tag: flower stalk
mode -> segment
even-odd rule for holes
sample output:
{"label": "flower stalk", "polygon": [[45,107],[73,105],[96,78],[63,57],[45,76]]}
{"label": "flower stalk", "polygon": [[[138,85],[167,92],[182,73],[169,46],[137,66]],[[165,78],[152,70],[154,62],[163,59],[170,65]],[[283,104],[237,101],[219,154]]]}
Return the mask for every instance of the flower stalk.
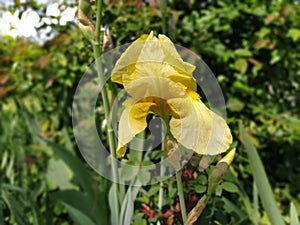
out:
{"label": "flower stalk", "polygon": [[[97,3],[97,9],[96,30],[95,35],[97,39],[97,41],[93,46],[96,63],[99,78],[100,84],[100,86],[104,85],[103,86],[101,93],[105,115],[105,117],[107,121],[107,133],[109,144],[110,153],[112,154],[112,158],[111,162],[112,166],[112,171],[113,175],[116,185],[115,199],[120,199],[118,198],[119,188],[119,178],[117,169],[117,165],[115,160],[116,156],[115,150],[115,146],[113,130],[111,126],[111,119],[109,115],[110,113],[110,108],[107,90],[105,86],[105,81],[104,76],[102,72],[102,65],[100,59],[100,57],[102,53],[101,38],[100,31],[101,27],[102,11],[102,0],[98,0]],[[119,201],[114,204],[116,215],[117,215],[121,214],[120,213]]]}
{"label": "flower stalk", "polygon": [[181,170],[180,170],[176,172],[176,177],[178,193],[179,197],[180,209],[183,222],[184,223],[186,222],[187,218],[186,208],[185,204],[183,188],[181,174]]}
{"label": "flower stalk", "polygon": [[120,209],[118,193],[119,193],[119,178],[117,169],[117,165],[115,160],[116,156],[115,149],[114,135],[113,130],[111,124],[109,99],[107,90],[105,86],[105,80],[102,66],[100,57],[102,54],[102,46],[101,25],[102,16],[103,0],[98,0],[97,3],[96,26],[95,27],[92,18],[92,13],[91,2],[84,0],[79,0],[79,6],[78,15],[79,27],[82,32],[86,38],[90,41],[93,47],[94,55],[95,58],[98,77],[99,79],[100,87],[102,87],[101,94],[105,116],[107,123],[107,134],[110,153],[112,154],[112,158],[111,163],[112,167],[112,171],[116,185],[115,198],[113,198],[117,200],[114,205],[115,214],[118,215],[120,214]]}
{"label": "flower stalk", "polygon": [[[161,181],[159,185],[160,185],[158,200],[158,207],[161,212],[162,212],[162,208],[163,204],[164,193],[163,182]],[[160,170],[160,175],[161,177],[164,176],[164,167],[162,164]],[[163,152],[164,150],[164,140],[161,145],[161,148]],[[164,158],[162,155],[161,160],[161,162]]]}

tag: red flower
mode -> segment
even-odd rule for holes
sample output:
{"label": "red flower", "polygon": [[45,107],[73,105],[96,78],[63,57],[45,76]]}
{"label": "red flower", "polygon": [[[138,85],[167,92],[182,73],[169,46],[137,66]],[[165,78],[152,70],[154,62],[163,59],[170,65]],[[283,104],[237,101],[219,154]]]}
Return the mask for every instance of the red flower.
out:
{"label": "red flower", "polygon": [[161,218],[168,218],[173,215],[173,211],[171,209],[167,209],[166,212],[165,212],[162,214],[158,214],[158,217]]}
{"label": "red flower", "polygon": [[150,218],[150,219],[154,217],[155,216],[154,207],[151,207],[144,203],[141,204],[142,208],[142,209],[139,211],[145,214],[145,218]]}
{"label": "red flower", "polygon": [[182,176],[184,180],[189,180],[194,179],[193,172],[194,171],[187,169],[185,166],[182,172]]}
{"label": "red flower", "polygon": [[173,211],[178,213],[179,211],[180,213],[180,206],[179,199],[177,196],[174,200],[173,207]]}

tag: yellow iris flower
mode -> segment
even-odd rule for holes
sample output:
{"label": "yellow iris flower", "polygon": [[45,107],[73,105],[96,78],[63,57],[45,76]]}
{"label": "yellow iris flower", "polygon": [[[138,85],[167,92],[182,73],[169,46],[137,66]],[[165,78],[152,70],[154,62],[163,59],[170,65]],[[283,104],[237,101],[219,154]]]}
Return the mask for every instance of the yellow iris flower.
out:
{"label": "yellow iris flower", "polygon": [[169,135],[171,135],[183,146],[200,154],[216,155],[227,150],[232,141],[230,130],[224,119],[207,108],[195,91],[196,83],[192,75],[195,66],[183,61],[170,39],[162,34],[155,38],[152,31],[149,35],[143,35],[131,44],[116,63],[111,76],[112,81],[123,85],[125,90],[131,96],[123,104],[125,108],[121,115],[119,124],[118,137],[119,141],[117,149],[117,155],[121,157],[126,153],[126,144],[130,142],[136,135],[144,130],[147,126],[146,117],[150,112],[161,117],[167,125]]}

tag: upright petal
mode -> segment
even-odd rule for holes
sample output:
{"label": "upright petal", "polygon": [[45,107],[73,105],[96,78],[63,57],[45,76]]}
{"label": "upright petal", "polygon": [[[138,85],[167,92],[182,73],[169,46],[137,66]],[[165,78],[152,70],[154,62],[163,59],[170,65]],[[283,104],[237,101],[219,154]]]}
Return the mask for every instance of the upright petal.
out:
{"label": "upright petal", "polygon": [[142,35],[142,36],[133,42],[125,51],[118,60],[116,64],[113,69],[111,76],[112,81],[118,83],[123,84],[122,77],[123,75],[127,75],[130,76],[135,70],[135,64],[138,60],[140,54],[144,44],[148,37],[148,35]]}
{"label": "upright petal", "polygon": [[169,38],[164,35],[159,35],[158,38],[162,49],[164,54],[164,60],[174,67],[178,70],[185,73],[187,75],[192,76],[193,71],[195,70],[195,66],[189,63],[183,61],[177,50],[174,45]]}
{"label": "upright petal", "polygon": [[144,77],[155,76],[165,77],[177,83],[180,83],[189,89],[194,90],[195,88],[195,81],[192,75],[195,66],[183,61],[170,39],[163,35],[159,35],[159,38],[155,37],[152,32],[148,35],[143,35],[129,46],[119,59],[116,64],[112,72],[111,78],[113,82],[124,84],[125,90],[127,85],[136,80]]}
{"label": "upright petal", "polygon": [[199,98],[195,98],[196,93],[194,92],[185,98],[176,98],[168,100],[168,103],[173,113],[170,122],[170,130],[175,139],[181,144],[187,148],[191,149],[200,154],[209,155],[215,155],[226,151],[232,142],[232,137],[229,128],[224,119],[215,113],[208,109],[205,105]]}
{"label": "upright petal", "polygon": [[127,105],[121,115],[119,123],[118,137],[119,141],[117,149],[117,155],[121,157],[125,155],[126,149],[126,144],[130,142],[135,136],[136,135],[144,130],[147,126],[146,118],[150,107],[155,105],[155,103],[151,102],[138,102],[138,103],[131,105]]}
{"label": "upright petal", "polygon": [[153,35],[153,32],[151,32],[148,36],[143,45],[143,47],[139,55],[137,62],[163,62],[164,58],[164,53],[162,49],[158,40],[158,38]]}

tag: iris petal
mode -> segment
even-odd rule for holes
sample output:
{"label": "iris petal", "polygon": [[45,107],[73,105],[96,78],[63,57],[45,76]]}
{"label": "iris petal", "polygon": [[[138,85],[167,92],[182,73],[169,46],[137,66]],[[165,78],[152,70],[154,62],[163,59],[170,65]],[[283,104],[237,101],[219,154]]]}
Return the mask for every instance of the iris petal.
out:
{"label": "iris petal", "polygon": [[212,155],[216,155],[226,151],[233,140],[229,128],[224,119],[215,113],[208,109],[202,101],[198,98],[193,98],[189,96],[185,98],[177,98],[171,99],[167,101],[172,111],[172,117],[170,121],[170,130],[175,139],[181,144],[187,148],[192,149],[196,152],[200,154]]}
{"label": "iris petal", "polygon": [[144,44],[148,37],[148,35],[142,35],[142,36],[133,42],[126,50],[121,56],[114,67],[111,76],[111,80],[116,83],[123,84],[122,77],[126,73],[129,77],[135,70],[135,64],[137,61]]}
{"label": "iris petal", "polygon": [[164,55],[165,60],[168,61],[169,64],[175,67],[186,74],[191,76],[192,72],[195,70],[195,66],[189,63],[183,61],[182,59],[178,53],[174,45],[169,38],[164,35],[159,35],[158,38],[161,44],[161,48],[163,49]]}
{"label": "iris petal", "polygon": [[144,130],[147,126],[146,118],[150,107],[155,105],[155,103],[151,102],[139,102],[132,105],[127,105],[122,113],[121,117],[120,117],[118,134],[119,142],[117,149],[117,155],[121,157],[125,155],[126,149],[126,144],[130,142],[135,136],[136,135]]}
{"label": "iris petal", "polygon": [[191,73],[195,70],[195,66],[183,61],[177,51],[170,39],[163,35],[159,35],[159,38],[155,37],[152,32],[148,35],[143,35],[129,46],[117,62],[112,72],[111,78],[113,82],[123,84],[125,88],[135,80],[148,76],[156,76],[165,77],[177,83],[180,83],[189,89],[194,90],[195,88],[195,81]]}
{"label": "iris petal", "polygon": [[133,81],[129,84],[125,86],[125,90],[137,101],[138,101],[143,98],[152,96],[157,97],[164,99],[168,99],[178,97],[184,97],[186,94],[186,87],[180,83],[176,83],[169,79],[163,77],[157,76],[145,76],[147,77],[140,78]]}

